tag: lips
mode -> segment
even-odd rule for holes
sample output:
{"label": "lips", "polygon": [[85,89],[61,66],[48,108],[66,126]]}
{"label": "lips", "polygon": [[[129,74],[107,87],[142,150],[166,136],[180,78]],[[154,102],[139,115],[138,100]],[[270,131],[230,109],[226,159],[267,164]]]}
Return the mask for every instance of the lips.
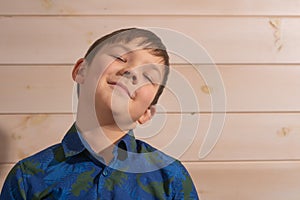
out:
{"label": "lips", "polygon": [[114,86],[114,87],[118,87],[122,89],[131,99],[134,99],[135,97],[135,92],[133,92],[131,93],[127,87],[122,83],[119,81],[108,81],[108,84]]}

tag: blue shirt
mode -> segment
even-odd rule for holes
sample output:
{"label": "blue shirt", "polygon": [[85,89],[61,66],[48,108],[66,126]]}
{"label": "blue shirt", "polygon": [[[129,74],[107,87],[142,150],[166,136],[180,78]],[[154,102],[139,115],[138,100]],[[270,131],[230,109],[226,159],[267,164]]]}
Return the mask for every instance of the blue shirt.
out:
{"label": "blue shirt", "polygon": [[194,185],[190,176],[185,168],[180,162],[168,156],[146,143],[136,139],[131,131],[118,141],[116,146],[113,151],[114,158],[107,167],[102,158],[93,152],[89,146],[80,135],[74,124],[65,136],[61,143],[52,146],[32,156],[18,162],[9,173],[3,186],[0,198],[1,200],[22,199],[32,200],[43,199],[79,199],[98,200],[119,199],[123,200],[132,199],[198,199]]}

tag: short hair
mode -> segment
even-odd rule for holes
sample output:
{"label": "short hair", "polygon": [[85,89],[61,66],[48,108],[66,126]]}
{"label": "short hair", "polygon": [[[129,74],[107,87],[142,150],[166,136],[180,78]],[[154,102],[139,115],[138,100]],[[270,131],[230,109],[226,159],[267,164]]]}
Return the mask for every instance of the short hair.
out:
{"label": "short hair", "polygon": [[165,66],[165,70],[162,82],[151,104],[152,105],[157,104],[158,100],[162,93],[166,84],[168,77],[170,69],[169,68],[169,56],[166,48],[159,37],[151,31],[139,28],[129,28],[125,29],[121,29],[110,33],[100,38],[93,43],[89,48],[84,57],[88,64],[90,64],[97,53],[104,45],[118,43],[128,43],[134,40],[139,39],[137,45],[144,49],[149,50],[149,53],[155,56],[162,58]]}

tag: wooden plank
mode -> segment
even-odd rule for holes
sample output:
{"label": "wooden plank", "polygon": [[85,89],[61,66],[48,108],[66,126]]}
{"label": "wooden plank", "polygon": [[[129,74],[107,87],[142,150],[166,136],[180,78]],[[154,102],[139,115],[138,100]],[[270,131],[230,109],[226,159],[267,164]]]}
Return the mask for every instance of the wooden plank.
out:
{"label": "wooden plank", "polygon": [[[216,70],[220,75],[213,73],[212,76],[206,73],[212,66],[204,66],[196,67],[185,65],[172,66],[173,70],[166,88],[159,102],[158,109],[159,112],[251,112],[300,112],[300,97],[297,92],[300,85],[300,66],[282,65],[275,66],[267,65],[219,65]],[[72,95],[76,97],[76,93],[73,94],[74,83],[71,78],[72,66],[66,65],[59,66],[4,66],[0,67],[0,79],[2,83],[0,87],[1,96],[0,113],[72,113]],[[218,82],[220,77],[224,83]],[[226,107],[221,106],[225,101]],[[225,95],[221,96],[225,91]]]}
{"label": "wooden plank", "polygon": [[[165,105],[166,110],[171,112],[186,111],[191,112],[195,111],[204,112],[213,112],[215,111],[222,112],[226,111],[231,112],[283,112],[287,111],[291,112],[300,111],[299,103],[300,99],[296,92],[300,86],[299,75],[300,77],[300,67],[296,66],[283,65],[277,66],[265,65],[261,66],[255,65],[248,65],[244,66],[238,65],[221,65],[216,68],[219,74],[210,72],[212,66],[195,66],[179,66],[174,68],[183,78],[179,80],[174,76],[177,80],[170,79],[168,83],[166,93],[161,100],[160,104]],[[182,85],[181,90],[190,90],[195,96],[190,95],[185,98],[177,92],[176,87],[180,87]],[[191,103],[197,97],[198,108]],[[222,98],[226,100],[226,106],[224,110]],[[185,81],[190,84],[190,88],[184,86]],[[175,94],[181,105],[181,109],[174,96]],[[172,95],[171,92],[176,93]],[[223,94],[225,92],[225,98]]]}
{"label": "wooden plank", "polygon": [[[254,113],[252,114],[227,114],[223,129],[222,130],[221,135],[215,147],[204,160],[282,160],[290,160],[299,159],[300,156],[299,151],[299,134],[300,128],[297,121],[299,120],[299,114],[277,114],[273,113],[267,114],[258,114]],[[197,160],[196,156],[196,152],[199,152],[203,139],[202,135],[206,134],[210,137],[211,132],[207,131],[209,129],[204,129],[205,125],[216,126],[221,126],[218,124],[214,124],[210,122],[202,125],[202,129],[199,130],[198,134],[190,148],[182,158],[184,160]]]}
{"label": "wooden plank", "polygon": [[190,172],[202,200],[220,200],[218,199],[227,200],[264,200],[268,199],[277,200],[283,200],[287,199],[292,200],[296,200],[300,198],[299,186],[300,182],[300,161],[296,161],[292,162],[258,162],[218,163],[184,163]]}
{"label": "wooden plank", "polygon": [[[0,37],[0,50],[2,53],[0,60],[0,64],[57,64],[74,63],[76,59],[84,55],[90,44],[96,39],[114,30],[126,27],[138,26],[139,27],[163,27],[193,39],[188,41],[194,44],[195,41],[202,46],[202,49],[195,44],[195,48],[187,48],[185,55],[188,56],[194,55],[191,62],[202,63],[207,63],[212,61],[202,58],[207,57],[202,50],[206,50],[211,57],[213,62],[218,63],[290,63],[300,63],[299,53],[300,51],[300,41],[298,31],[300,28],[300,20],[297,18],[288,18],[282,17],[278,18],[258,17],[217,17],[181,16],[93,16],[89,17],[0,17],[0,24],[1,28]],[[182,48],[186,46],[186,41],[182,40],[168,32],[163,40],[168,42],[167,46],[177,51],[182,51]],[[173,63],[183,63],[183,59],[174,58]],[[181,52],[179,56],[185,54]]]}
{"label": "wooden plank", "polygon": [[9,66],[5,67],[1,67],[0,77],[2,83],[0,87],[1,94],[1,113],[11,113],[11,111],[18,113],[56,112],[61,113],[72,111],[72,102],[73,82],[71,78],[71,68],[62,66],[56,67],[29,67],[17,66],[19,67]]}
{"label": "wooden plank", "polygon": [[300,4],[299,0],[288,1],[274,0],[265,0],[261,1],[257,0],[250,1],[232,0],[223,1],[213,0],[204,0],[200,1],[194,0],[187,0],[183,2],[179,0],[165,1],[154,0],[150,2],[146,1],[133,0],[126,2],[115,0],[105,1],[89,0],[85,1],[75,0],[71,3],[67,0],[54,1],[50,0],[42,0],[38,1],[34,0],[21,1],[13,0],[1,0],[0,14],[3,15],[250,15],[254,16],[259,15],[278,15],[299,16]]}
{"label": "wooden plank", "polygon": [[[227,114],[224,124],[213,122],[211,118],[221,114],[216,114],[212,115],[208,114],[195,115],[185,114],[157,114],[150,123],[138,128],[135,132],[136,137],[146,141],[150,144],[172,156],[184,161],[200,161],[199,157],[200,149],[206,135],[212,138],[212,127],[220,129],[220,137],[215,147],[211,150],[209,155],[201,161],[223,161],[272,160],[291,160],[300,159],[300,129],[299,122],[300,114],[277,114]],[[0,163],[6,163],[15,162],[47,147],[55,143],[59,143],[74,120],[73,115],[0,115]]]}
{"label": "wooden plank", "polygon": [[69,128],[74,120],[72,115],[41,115],[0,115],[0,149],[1,147],[0,158],[1,162],[15,162],[30,155],[43,149],[48,146],[58,143],[61,141],[65,133]]}
{"label": "wooden plank", "polygon": [[[233,163],[229,162],[221,163],[199,162],[195,163],[185,162],[183,163],[187,168],[197,189],[199,195],[202,200],[233,200],[231,199],[240,200],[264,200],[268,199],[281,200],[287,199],[292,200],[298,200],[300,197],[299,187],[300,181],[300,164],[298,160],[293,162],[239,162]],[[13,164],[0,164],[0,189],[2,187],[4,180],[9,171],[13,166]]]}

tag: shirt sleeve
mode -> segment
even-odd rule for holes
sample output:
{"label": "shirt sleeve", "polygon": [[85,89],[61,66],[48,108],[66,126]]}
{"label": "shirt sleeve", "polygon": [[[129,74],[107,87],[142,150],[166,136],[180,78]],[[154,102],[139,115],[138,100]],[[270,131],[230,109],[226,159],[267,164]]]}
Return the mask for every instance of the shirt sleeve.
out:
{"label": "shirt sleeve", "polygon": [[6,178],[0,196],[0,200],[26,200],[26,190],[24,184],[24,179],[22,169],[20,163],[17,163],[11,170]]}
{"label": "shirt sleeve", "polygon": [[177,174],[175,182],[175,195],[173,199],[176,200],[199,200],[199,198],[194,184],[191,177],[185,167],[179,161],[179,169],[177,172]]}

